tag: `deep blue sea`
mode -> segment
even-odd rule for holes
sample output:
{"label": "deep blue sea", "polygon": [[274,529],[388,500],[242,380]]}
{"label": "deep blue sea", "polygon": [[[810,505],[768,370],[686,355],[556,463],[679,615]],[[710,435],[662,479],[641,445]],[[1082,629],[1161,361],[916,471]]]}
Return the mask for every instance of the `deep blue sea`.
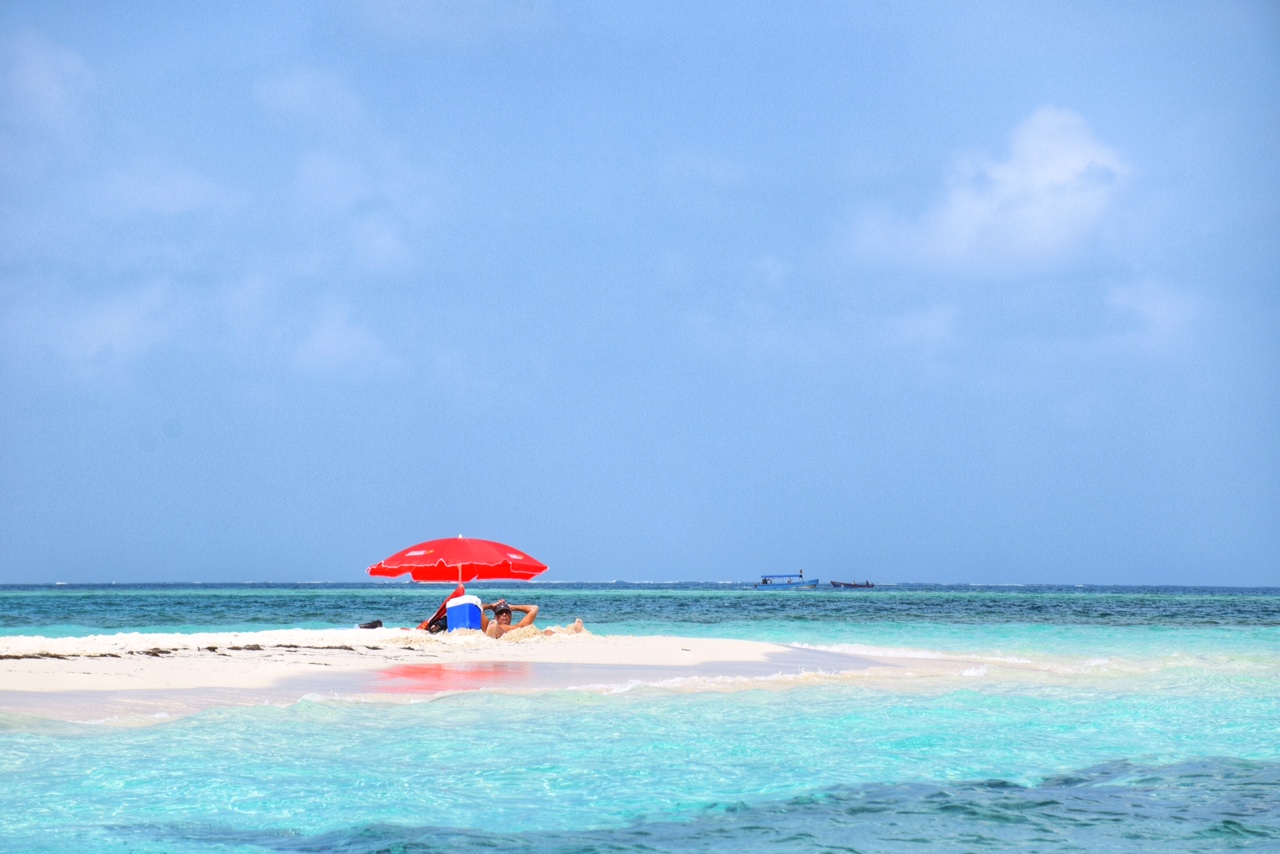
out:
{"label": "deep blue sea", "polygon": [[[408,704],[314,699],[291,704],[219,708],[146,726],[105,726],[0,714],[0,850],[29,852],[380,852],[524,850],[578,852],[731,851],[1175,851],[1280,850],[1280,589],[883,585],[873,590],[759,591],[732,584],[537,584],[473,586],[485,595],[539,603],[545,625],[582,618],[595,634],[742,638],[927,661],[961,655],[973,666],[947,679],[905,668],[891,678],[672,680],[595,690],[445,693]],[[412,626],[435,609],[445,590],[428,585],[223,585],[0,587],[0,635],[75,635],[348,627],[371,619]]]}

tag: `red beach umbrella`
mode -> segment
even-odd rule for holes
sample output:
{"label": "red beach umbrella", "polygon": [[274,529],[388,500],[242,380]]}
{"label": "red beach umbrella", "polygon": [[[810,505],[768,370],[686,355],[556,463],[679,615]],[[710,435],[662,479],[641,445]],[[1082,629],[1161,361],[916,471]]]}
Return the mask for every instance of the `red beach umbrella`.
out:
{"label": "red beach umbrella", "polygon": [[413,580],[421,582],[456,582],[460,584],[480,580],[530,580],[546,570],[546,565],[505,544],[460,536],[456,538],[429,541],[412,546],[370,567],[367,574],[377,577],[396,577],[409,574]]}

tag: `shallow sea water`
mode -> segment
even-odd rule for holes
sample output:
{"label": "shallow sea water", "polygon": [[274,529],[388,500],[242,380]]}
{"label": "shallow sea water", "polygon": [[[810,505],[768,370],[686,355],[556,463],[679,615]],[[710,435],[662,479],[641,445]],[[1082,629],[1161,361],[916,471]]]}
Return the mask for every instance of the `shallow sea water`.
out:
{"label": "shallow sea water", "polygon": [[[445,692],[383,704],[317,697],[288,706],[221,708],[140,728],[74,724],[14,715],[0,717],[0,850],[52,852],[385,852],[477,850],[509,845],[539,851],[1017,851],[1280,850],[1280,590],[898,587],[865,591],[761,592],[728,585],[541,585],[484,591],[539,601],[548,624],[582,616],[597,633],[742,637],[814,647],[929,657],[960,653],[976,661],[961,677],[868,679],[857,673],[800,678],[639,680],[581,690]],[[0,589],[0,634],[54,634],[345,626],[377,617],[391,625],[415,623],[446,591],[401,585]]]}

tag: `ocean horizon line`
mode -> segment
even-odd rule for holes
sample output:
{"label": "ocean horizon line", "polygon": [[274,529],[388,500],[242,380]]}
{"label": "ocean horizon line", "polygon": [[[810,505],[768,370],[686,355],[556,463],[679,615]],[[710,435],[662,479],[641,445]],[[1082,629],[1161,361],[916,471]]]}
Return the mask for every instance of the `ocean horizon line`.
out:
{"label": "ocean horizon line", "polygon": [[[294,581],[283,580],[165,581],[86,581],[0,582],[0,591],[13,589],[190,588],[295,588],[312,587],[350,588],[452,588],[457,582],[420,582],[404,579],[382,580],[316,580]],[[1170,584],[1154,585],[1052,582],[876,581],[873,587],[903,590],[955,590],[972,589],[1022,591],[1050,590],[1063,592],[1078,591],[1138,592],[1204,591],[1211,590],[1280,594],[1280,586],[1272,585]],[[711,580],[697,579],[675,580],[570,580],[533,579],[520,581],[504,580],[489,580],[466,582],[466,587],[505,588],[516,586],[559,587],[654,587],[707,586],[749,589],[756,583],[749,580]]]}

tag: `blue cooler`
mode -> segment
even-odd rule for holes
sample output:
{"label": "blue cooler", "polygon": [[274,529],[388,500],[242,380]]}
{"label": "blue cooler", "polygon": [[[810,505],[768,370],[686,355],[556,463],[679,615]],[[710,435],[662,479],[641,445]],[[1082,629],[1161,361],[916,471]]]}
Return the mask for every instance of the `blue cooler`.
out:
{"label": "blue cooler", "polygon": [[481,629],[481,602],[478,597],[471,595],[463,595],[449,600],[446,605],[447,628],[450,632],[459,629]]}

